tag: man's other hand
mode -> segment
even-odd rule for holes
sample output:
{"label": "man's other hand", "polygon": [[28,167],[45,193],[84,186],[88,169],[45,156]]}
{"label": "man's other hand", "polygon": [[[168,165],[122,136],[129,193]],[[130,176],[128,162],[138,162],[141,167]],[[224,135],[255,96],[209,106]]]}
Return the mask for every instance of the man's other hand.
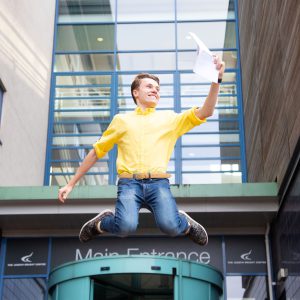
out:
{"label": "man's other hand", "polygon": [[73,187],[72,187],[68,185],[65,186],[60,189],[59,190],[58,196],[58,200],[63,203],[64,203],[71,191],[72,191]]}

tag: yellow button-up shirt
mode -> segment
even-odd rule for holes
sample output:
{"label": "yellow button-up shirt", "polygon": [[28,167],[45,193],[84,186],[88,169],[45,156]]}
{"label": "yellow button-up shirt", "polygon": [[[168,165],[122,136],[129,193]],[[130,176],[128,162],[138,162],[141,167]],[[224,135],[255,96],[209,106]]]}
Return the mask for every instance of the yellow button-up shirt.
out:
{"label": "yellow button-up shirt", "polygon": [[98,158],[104,157],[106,153],[113,148],[114,144],[118,144],[117,170],[118,174],[125,173],[166,173],[168,163],[177,139],[182,135],[196,126],[206,122],[206,119],[202,120],[195,115],[195,107],[179,114],[172,111],[156,111],[155,108],[149,108],[143,111],[138,106],[135,111],[125,114],[116,114],[109,126],[102,136],[93,146],[96,152]]}

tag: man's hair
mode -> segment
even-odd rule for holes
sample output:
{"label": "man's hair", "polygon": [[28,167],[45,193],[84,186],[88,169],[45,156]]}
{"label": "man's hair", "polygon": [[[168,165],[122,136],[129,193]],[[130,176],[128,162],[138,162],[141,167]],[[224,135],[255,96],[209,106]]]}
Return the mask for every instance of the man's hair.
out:
{"label": "man's hair", "polygon": [[141,80],[145,78],[149,78],[152,79],[158,83],[158,86],[160,83],[159,78],[156,76],[151,74],[145,73],[139,73],[134,79],[131,85],[131,94],[133,99],[135,103],[136,104],[137,104],[136,100],[133,94],[133,90],[138,89],[141,83]]}

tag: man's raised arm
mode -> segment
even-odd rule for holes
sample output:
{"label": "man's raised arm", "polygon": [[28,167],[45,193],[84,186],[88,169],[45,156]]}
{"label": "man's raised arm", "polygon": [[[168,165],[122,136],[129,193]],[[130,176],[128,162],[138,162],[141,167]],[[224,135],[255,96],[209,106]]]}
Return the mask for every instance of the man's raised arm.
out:
{"label": "man's raised arm", "polygon": [[[202,107],[195,110],[195,113],[199,119],[204,119],[213,115],[214,109],[217,102],[220,85],[219,83],[214,83],[214,81],[211,85],[209,93]],[[225,69],[225,62],[220,59],[219,57],[215,56],[214,57],[214,62],[216,66],[216,68],[219,72],[218,79],[222,79]]]}
{"label": "man's raised arm", "polygon": [[59,190],[58,198],[60,202],[64,203],[70,193],[75,185],[85,174],[93,165],[97,162],[98,158],[94,149],[92,149],[85,158],[80,166],[77,170],[74,176],[69,182],[68,184],[60,189]]}

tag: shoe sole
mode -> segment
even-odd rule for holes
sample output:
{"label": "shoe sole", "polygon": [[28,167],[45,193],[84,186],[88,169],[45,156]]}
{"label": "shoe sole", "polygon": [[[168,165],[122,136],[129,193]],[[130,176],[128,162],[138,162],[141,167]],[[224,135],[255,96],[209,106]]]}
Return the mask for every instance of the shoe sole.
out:
{"label": "shoe sole", "polygon": [[204,227],[199,223],[189,216],[185,211],[179,210],[179,213],[184,215],[187,219],[188,221],[189,219],[198,224],[203,232],[205,233],[206,237],[206,242],[205,244],[201,244],[201,246],[204,246],[208,244],[208,235]]}
{"label": "shoe sole", "polygon": [[[93,218],[87,221],[81,228],[81,229],[79,233],[79,240],[84,243],[85,242],[86,242],[90,240],[84,241],[80,239],[82,238],[80,238],[82,233],[84,229],[88,224],[92,222],[98,218],[102,215],[109,212],[109,213],[113,214],[114,213],[110,210],[109,209],[105,210],[101,212]],[[99,232],[99,235],[103,233]]]}

